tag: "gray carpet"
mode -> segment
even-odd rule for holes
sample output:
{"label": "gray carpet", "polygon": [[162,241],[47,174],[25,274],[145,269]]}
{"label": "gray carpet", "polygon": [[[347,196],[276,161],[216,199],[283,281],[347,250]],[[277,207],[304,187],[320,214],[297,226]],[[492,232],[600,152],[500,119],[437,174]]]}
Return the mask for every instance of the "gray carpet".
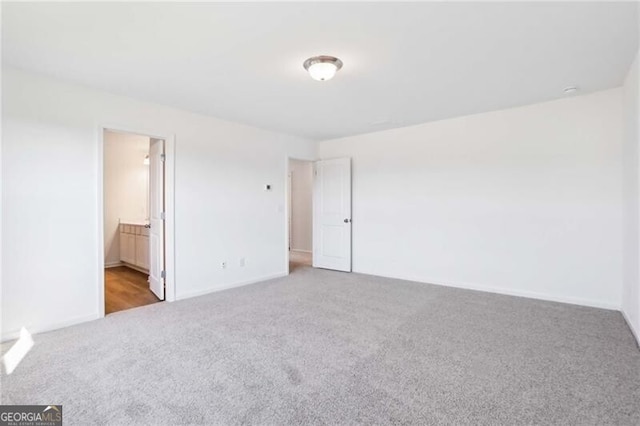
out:
{"label": "gray carpet", "polygon": [[117,425],[144,424],[514,424],[640,424],[640,354],[629,330],[618,312],[422,284],[376,277],[319,270],[298,266],[288,277],[169,304],[157,304],[110,315],[105,319],[35,336],[35,347],[11,376],[2,376],[2,404],[62,404],[66,425],[112,424]]}

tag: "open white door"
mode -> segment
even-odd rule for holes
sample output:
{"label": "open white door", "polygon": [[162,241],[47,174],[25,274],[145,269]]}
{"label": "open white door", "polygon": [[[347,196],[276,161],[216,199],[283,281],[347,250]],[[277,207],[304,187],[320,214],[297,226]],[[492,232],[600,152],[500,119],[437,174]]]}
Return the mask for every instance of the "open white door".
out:
{"label": "open white door", "polygon": [[351,165],[350,158],[339,158],[330,160],[322,160],[315,163],[314,181],[313,226],[313,263],[314,267],[350,272],[351,268]]}
{"label": "open white door", "polygon": [[149,158],[149,214],[150,218],[149,241],[149,281],[150,289],[159,299],[164,300],[165,296],[164,245],[164,152],[164,140],[151,139]]}
{"label": "open white door", "polygon": [[288,216],[288,250],[291,251],[292,243],[292,174],[290,171],[288,174],[287,188],[288,196],[288,204],[287,208]]}

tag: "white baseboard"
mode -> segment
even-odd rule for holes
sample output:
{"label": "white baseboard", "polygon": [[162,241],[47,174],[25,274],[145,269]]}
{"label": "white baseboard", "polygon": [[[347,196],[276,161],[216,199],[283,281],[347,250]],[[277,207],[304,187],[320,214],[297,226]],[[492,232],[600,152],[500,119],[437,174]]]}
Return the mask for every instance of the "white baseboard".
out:
{"label": "white baseboard", "polygon": [[311,250],[307,250],[297,249],[291,248],[290,251],[295,252],[297,252],[311,254],[312,252]]}
{"label": "white baseboard", "polygon": [[364,271],[358,271],[354,270],[354,272],[410,281],[443,286],[505,295],[521,297],[584,306],[610,310],[620,311],[622,307],[616,304],[587,299],[559,296],[523,290],[513,290],[493,287],[485,285],[474,283],[446,282],[437,280],[432,280],[421,278],[374,274]]}
{"label": "white baseboard", "polygon": [[288,275],[285,271],[281,273],[275,274],[267,276],[257,278],[224,285],[219,287],[191,292],[184,294],[178,295],[175,300],[181,300],[204,295],[221,291],[234,288],[240,287],[274,279],[284,277]]}
{"label": "white baseboard", "polygon": [[149,274],[149,270],[144,269],[139,267],[135,265],[130,264],[125,262],[122,262],[121,266],[124,266],[142,273]]}
{"label": "white baseboard", "polygon": [[[96,313],[90,315],[72,318],[62,321],[49,324],[25,327],[31,335],[50,331],[82,323],[98,319],[99,315]],[[3,332],[0,341],[4,342],[16,339],[20,336],[20,330],[12,330],[14,331]]]}
{"label": "white baseboard", "polygon": [[624,310],[621,310],[622,315],[626,322],[631,332],[635,339],[638,346],[639,349],[640,347],[640,330],[636,330],[632,322]]}
{"label": "white baseboard", "polygon": [[137,271],[148,274],[150,272],[149,271],[143,268],[141,268],[135,265],[120,261],[121,262],[117,262],[105,263],[104,267],[105,269],[124,266]]}
{"label": "white baseboard", "polygon": [[[225,285],[220,287],[187,293],[176,298],[176,300],[180,300],[234,288],[283,277],[289,275],[285,272],[275,274],[238,282]],[[25,327],[32,334],[36,334],[54,330],[98,319],[101,317],[96,313],[91,315],[73,318],[58,322],[45,325]],[[20,330],[12,330],[3,333],[0,338],[0,342],[10,341],[18,338],[20,334]]]}
{"label": "white baseboard", "polygon": [[[517,290],[509,290],[476,284],[444,282],[435,280],[428,280],[397,276],[374,274],[364,271],[357,271],[353,272],[416,282],[492,293],[564,303],[620,311],[631,330],[636,340],[640,346],[639,330],[635,330],[625,312],[617,305],[585,299],[552,296],[547,294]],[[181,300],[257,283],[287,276],[286,271],[275,274],[224,285],[219,287],[191,292],[177,296],[176,300]],[[28,327],[30,334],[36,334],[70,326],[97,319],[100,315],[96,314],[73,318],[63,321],[46,325]],[[0,341],[3,342],[19,338],[20,330],[13,330],[2,333]]]}

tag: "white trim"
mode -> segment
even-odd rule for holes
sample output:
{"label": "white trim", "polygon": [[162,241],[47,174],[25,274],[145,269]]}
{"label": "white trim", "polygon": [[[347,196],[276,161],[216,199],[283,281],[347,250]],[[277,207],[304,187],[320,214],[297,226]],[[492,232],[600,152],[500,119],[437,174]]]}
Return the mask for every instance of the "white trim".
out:
{"label": "white trim", "polygon": [[147,136],[156,139],[161,139],[165,141],[165,224],[165,301],[171,302],[176,300],[175,267],[175,144],[175,134],[160,135],[146,129],[132,128],[125,125],[109,123],[96,124],[98,146],[97,159],[97,181],[98,191],[97,207],[98,219],[97,223],[98,243],[97,274],[98,290],[97,305],[99,318],[105,317],[105,308],[104,293],[105,289],[104,276],[105,263],[104,258],[104,142],[104,130],[123,133],[129,133]]}
{"label": "white trim", "polygon": [[283,272],[275,274],[253,279],[237,282],[210,289],[195,291],[182,295],[177,299],[180,300],[202,296],[208,294],[230,289],[263,282],[274,279],[279,278],[286,277],[288,274],[288,272]]}
{"label": "white trim", "polygon": [[624,310],[621,310],[622,315],[636,341],[636,343],[639,349],[640,349],[640,333],[639,335],[640,330],[636,331],[631,320],[628,316]]}
{"label": "white trim", "polygon": [[291,250],[292,252],[296,252],[312,254],[312,251],[311,250],[307,250],[295,249],[292,248]]}
{"label": "white trim", "polygon": [[97,260],[97,280],[98,284],[97,305],[98,318],[105,317],[105,283],[104,270],[105,266],[104,243],[104,132],[107,126],[97,126],[97,164],[97,230],[98,253]]}
{"label": "white trim", "polygon": [[[287,273],[280,273],[249,280],[234,283],[211,289],[192,292],[180,297],[179,300],[206,295],[211,293],[258,283],[287,276]],[[32,334],[35,334],[67,327],[94,320],[101,319],[104,315],[93,314],[91,315],[73,318],[63,322],[51,324],[44,326],[31,328],[27,327]],[[4,342],[18,338],[21,330],[14,330],[3,334],[0,341]]]}
{"label": "white trim", "polygon": [[288,217],[287,224],[288,230],[287,239],[287,244],[291,252],[292,249],[292,229],[293,225],[292,220],[293,219],[292,214],[292,208],[293,210],[292,201],[292,187],[293,179],[292,172],[289,168],[287,175],[286,189],[287,193],[287,213]]}
{"label": "white trim", "polygon": [[175,263],[175,135],[164,137],[165,143],[165,301],[172,302],[176,300]]}
{"label": "white trim", "polygon": [[617,311],[622,310],[620,305],[587,299],[559,296],[555,296],[543,293],[534,292],[523,290],[513,290],[500,288],[474,283],[447,282],[443,281],[412,277],[377,274],[354,269],[353,272],[383,277],[434,285],[471,290],[504,295],[529,298],[533,299],[577,305]]}
{"label": "white trim", "polygon": [[[287,276],[290,272],[289,245],[290,238],[289,219],[289,215],[290,191],[287,187],[284,192],[284,227],[285,231],[284,246],[284,269]],[[291,157],[285,154],[285,163],[284,178],[285,186],[289,184],[290,163]]]}
{"label": "white trim", "polygon": [[117,262],[113,262],[105,263],[104,267],[105,269],[117,267],[124,266],[126,266],[125,263],[124,263],[120,261],[115,261]]}
{"label": "white trim", "polygon": [[137,266],[126,262],[122,262],[121,265],[130,269],[143,273],[148,275],[149,274],[149,270]]}
{"label": "white trim", "polygon": [[[101,318],[96,314],[92,314],[90,315],[72,318],[65,321],[60,322],[56,323],[52,323],[38,327],[26,327],[31,334],[35,334],[50,331],[75,325],[86,322],[95,320]],[[20,330],[14,330],[2,334],[0,341],[3,342],[16,339],[20,336]]]}

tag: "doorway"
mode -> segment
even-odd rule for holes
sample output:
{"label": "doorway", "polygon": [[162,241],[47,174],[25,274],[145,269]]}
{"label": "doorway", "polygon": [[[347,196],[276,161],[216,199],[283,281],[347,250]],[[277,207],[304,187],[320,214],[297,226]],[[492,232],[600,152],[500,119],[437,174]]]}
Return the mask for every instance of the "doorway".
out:
{"label": "doorway", "polygon": [[289,159],[288,170],[288,237],[289,271],[293,272],[302,268],[311,267],[312,263],[313,237],[313,162],[303,160]]}
{"label": "doorway", "polygon": [[165,227],[166,209],[166,170],[165,139],[134,133],[104,128],[102,136],[102,199],[103,251],[102,307],[105,314],[165,301],[165,280],[167,273]]}

